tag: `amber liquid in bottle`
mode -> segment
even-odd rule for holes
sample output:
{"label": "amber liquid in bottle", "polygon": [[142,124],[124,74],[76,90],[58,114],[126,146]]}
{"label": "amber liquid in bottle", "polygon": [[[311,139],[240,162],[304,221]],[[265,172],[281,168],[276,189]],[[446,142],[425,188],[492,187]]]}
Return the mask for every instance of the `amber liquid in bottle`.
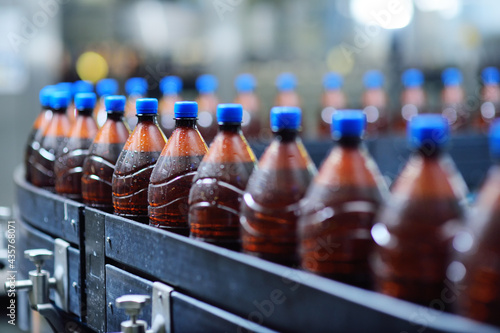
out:
{"label": "amber liquid in bottle", "polygon": [[367,136],[374,136],[387,131],[389,126],[389,113],[388,98],[385,92],[382,88],[374,88],[365,90],[362,96],[362,100],[363,110],[366,115],[367,119],[367,123],[366,130]]}
{"label": "amber liquid in bottle", "polygon": [[255,156],[242,134],[240,123],[224,123],[219,125],[219,131],[199,167],[191,188],[189,199],[189,215],[190,237],[231,249],[240,250],[239,221],[239,212],[244,191],[251,174],[255,167]]}
{"label": "amber liquid in bottle", "polygon": [[112,180],[114,214],[135,220],[142,223],[148,223],[148,187],[152,171],[165,144],[166,138],[159,127],[156,114],[139,114],[137,125],[125,144],[116,164]]}
{"label": "amber liquid in bottle", "polygon": [[88,156],[89,148],[98,130],[97,124],[92,116],[93,108],[79,110],[74,122],[70,129],[69,136],[65,140],[56,157],[56,161],[54,166],[55,178],[55,188],[56,192],[69,198],[78,201],[82,201],[82,194],[81,182],[83,170],[83,165],[86,157]]}
{"label": "amber liquid in bottle", "polygon": [[218,101],[217,96],[213,93],[201,93],[197,99],[197,102],[199,106],[198,121],[197,123],[199,131],[204,139],[207,143],[211,143],[218,131],[218,126],[216,118],[216,113]]}
{"label": "amber liquid in bottle", "polygon": [[107,116],[107,120],[96,135],[83,166],[82,187],[82,193],[83,201],[86,205],[111,213],[113,212],[112,189],[112,178],[116,163],[125,143],[129,137],[130,131],[128,127],[124,121],[122,112],[109,112]]}
{"label": "amber liquid in bottle", "polygon": [[427,112],[426,111],[426,96],[425,92],[422,87],[418,86],[416,87],[408,87],[403,90],[401,97],[401,107],[400,111],[397,116],[394,120],[394,129],[399,132],[405,132],[407,127],[407,123],[413,116]]}
{"label": "amber liquid in bottle", "polygon": [[189,192],[196,172],[204,156],[208,150],[206,144],[196,126],[196,118],[176,118],[176,128],[165,146],[151,175],[151,181],[149,187],[149,223],[153,226],[184,235],[189,235],[188,215],[189,211]]}
{"label": "amber liquid in bottle", "polygon": [[[461,292],[458,295],[458,313],[473,319],[495,325],[500,327],[500,290],[499,286],[500,280],[500,245],[499,241],[500,229],[500,167],[498,163],[489,170],[485,183],[479,193],[477,204],[474,212],[468,220],[469,234],[472,238],[472,245],[466,249],[461,249],[464,253],[459,257],[465,268],[466,272],[457,289]],[[457,236],[457,242],[469,244],[468,238]]]}
{"label": "amber liquid in bottle", "polygon": [[490,126],[493,120],[497,118],[500,108],[500,86],[497,84],[485,84],[481,91],[481,104],[475,118],[475,127],[482,132],[487,133]]}
{"label": "amber liquid in bottle", "polygon": [[234,103],[241,104],[243,107],[243,118],[241,127],[243,132],[243,135],[247,138],[253,140],[259,139],[261,128],[260,114],[259,112],[260,106],[260,102],[256,94],[252,91],[250,92],[240,92],[236,97]]}
{"label": "amber liquid in bottle", "polygon": [[445,86],[441,94],[442,106],[442,115],[447,118],[453,130],[461,130],[465,129],[468,124],[469,120],[469,115],[465,109],[464,98],[464,92],[462,88],[458,85],[451,85],[449,86]]}
{"label": "amber liquid in bottle", "polygon": [[48,124],[52,118],[52,110],[47,106],[42,106],[42,110],[37,117],[34,123],[28,139],[25,151],[25,164],[26,180],[31,183],[31,173],[34,167],[35,157],[40,147],[40,142],[42,138],[43,132]]}
{"label": "amber liquid in bottle", "polygon": [[288,266],[298,265],[297,244],[297,221],[300,214],[300,203],[316,171],[298,135],[296,130],[283,129],[274,133],[275,137],[262,156],[257,168],[250,177],[243,200],[241,209],[240,228],[242,248],[245,253]]}
{"label": "amber liquid in bottle", "polygon": [[61,149],[66,137],[69,135],[69,131],[71,126],[68,118],[66,114],[66,107],[58,108],[53,110],[52,118],[45,128],[40,141],[40,149],[33,151],[34,155],[33,162],[31,169],[31,176],[32,182],[35,186],[44,188],[53,191],[55,184],[54,164],[56,159],[56,155]]}
{"label": "amber liquid in bottle", "polygon": [[299,224],[301,266],[308,271],[343,282],[365,288],[371,288],[371,274],[368,260],[374,245],[370,232],[378,209],[387,193],[387,188],[376,165],[364,148],[360,137],[341,137],[326,160],[309,188],[304,200],[303,212]]}
{"label": "amber liquid in bottle", "polygon": [[[442,291],[446,288],[446,270],[452,259],[452,241],[455,231],[464,215],[461,203],[463,192],[459,180],[450,173],[450,162],[440,149],[425,149],[421,147],[410,159],[392,188],[392,197],[382,210],[372,231],[372,235],[377,243],[372,265],[377,290],[388,295],[430,307],[432,301],[441,298]],[[449,310],[449,304],[444,305]]]}

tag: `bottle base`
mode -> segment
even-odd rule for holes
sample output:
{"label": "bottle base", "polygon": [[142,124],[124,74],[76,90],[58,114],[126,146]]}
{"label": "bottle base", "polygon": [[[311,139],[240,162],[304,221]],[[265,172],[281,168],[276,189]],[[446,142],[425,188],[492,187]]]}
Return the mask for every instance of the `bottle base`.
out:
{"label": "bottle base", "polygon": [[152,221],[148,219],[148,221],[149,225],[160,229],[174,233],[185,236],[189,236],[190,232],[189,228],[181,227],[170,227],[159,224]]}
{"label": "bottle base", "polygon": [[206,238],[194,237],[192,234],[189,238],[194,239],[203,242],[218,246],[226,249],[238,252],[242,251],[241,250],[241,242],[233,240],[227,240],[207,239]]}

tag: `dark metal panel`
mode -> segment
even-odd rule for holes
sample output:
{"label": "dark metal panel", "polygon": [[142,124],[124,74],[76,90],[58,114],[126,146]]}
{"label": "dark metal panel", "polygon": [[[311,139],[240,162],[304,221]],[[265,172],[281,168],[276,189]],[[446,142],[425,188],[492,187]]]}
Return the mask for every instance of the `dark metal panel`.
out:
{"label": "dark metal panel", "polygon": [[266,333],[277,332],[261,326],[230,313],[207,304],[190,297],[174,291],[171,295],[172,317],[172,332],[189,332],[193,333],[198,332],[202,333],[209,332],[235,332],[239,333],[248,332],[264,332]]}
{"label": "dark metal panel", "polygon": [[28,223],[39,229],[52,235],[63,239],[75,245],[79,246],[80,242],[80,218],[84,205],[74,201],[63,198],[55,194],[36,187],[25,181],[23,168],[19,167],[14,174],[14,179],[16,186],[17,203],[20,208],[20,216]]}
{"label": "dark metal panel", "polygon": [[367,331],[375,327],[390,331],[414,331],[421,326],[411,322],[417,320],[426,321],[426,332],[487,332],[493,329],[477,324],[469,320],[402,301],[373,292],[357,288],[245,255],[200,242],[121,218],[108,216],[106,223],[106,236],[110,238],[110,242],[106,244],[106,255],[119,262],[157,278],[187,294],[217,307],[276,330],[298,332],[321,332],[333,330],[346,331],[358,330]]}
{"label": "dark metal panel", "polygon": [[[121,296],[129,294],[142,294],[151,296],[153,287],[153,283],[152,282],[134,275],[130,273],[110,265],[106,265],[106,277],[107,327],[107,332],[116,332],[120,331],[120,325],[122,321],[129,320],[124,311],[124,310],[116,308],[115,300]],[[151,327],[151,301],[144,308],[139,318],[148,322],[148,326]]]}
{"label": "dark metal panel", "polygon": [[106,314],[105,265],[104,244],[105,214],[95,209],[85,208],[85,215],[84,223],[85,233],[85,245],[84,249],[85,253],[84,263],[85,267],[83,292],[85,301],[84,304],[85,309],[82,313],[83,320],[93,329],[100,332],[106,332]]}

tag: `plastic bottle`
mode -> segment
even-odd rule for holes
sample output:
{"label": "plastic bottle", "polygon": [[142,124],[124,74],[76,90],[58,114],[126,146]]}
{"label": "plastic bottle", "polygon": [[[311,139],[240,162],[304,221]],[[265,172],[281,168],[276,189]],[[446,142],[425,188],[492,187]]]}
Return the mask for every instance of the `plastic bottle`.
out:
{"label": "plastic bottle", "polygon": [[66,91],[56,91],[51,94],[50,103],[53,114],[51,120],[44,129],[40,143],[40,148],[35,155],[31,176],[32,182],[35,186],[47,189],[53,191],[55,184],[54,164],[56,159],[56,154],[64,143],[64,139],[68,136],[70,128],[70,123],[66,112],[71,99],[71,94]]}
{"label": "plastic bottle", "polygon": [[453,282],[458,284],[457,290],[461,291],[458,295],[458,313],[476,320],[500,326],[500,290],[499,286],[500,280],[500,244],[498,240],[500,232],[500,120],[495,120],[491,126],[490,135],[490,151],[495,163],[490,169],[483,185],[479,192],[476,205],[473,212],[468,218],[467,222],[468,230],[457,233],[453,243],[455,249],[458,254],[457,261],[452,262],[448,269],[448,278]]}
{"label": "plastic bottle", "polygon": [[322,95],[321,105],[322,109],[318,119],[318,137],[325,139],[330,137],[331,133],[331,122],[333,113],[337,110],[344,109],[346,105],[346,98],[344,92],[342,91],[343,79],[341,75],[337,73],[331,72],[324,75],[323,82],[324,91]]}
{"label": "plastic bottle", "polygon": [[243,108],[243,114],[241,126],[243,133],[246,138],[254,140],[259,138],[261,128],[260,115],[260,101],[258,97],[255,93],[255,89],[257,84],[255,77],[250,74],[247,73],[241,74],[235,79],[235,87],[238,95],[235,98],[234,103],[241,104]]}
{"label": "plastic bottle", "polygon": [[498,69],[494,67],[485,67],[481,74],[483,85],[481,92],[481,101],[482,101],[476,121],[476,126],[480,131],[487,132],[493,120],[498,117],[498,115],[500,108],[500,73]]}
{"label": "plastic bottle", "polygon": [[104,100],[107,96],[116,95],[118,92],[118,87],[119,89],[118,82],[114,79],[110,78],[106,78],[99,81],[96,85],[96,91],[99,98],[94,110],[94,117],[99,127],[102,127],[107,119],[107,114]]}
{"label": "plastic bottle", "polygon": [[133,219],[139,222],[147,224],[149,220],[148,213],[148,188],[151,174],[155,165],[166,142],[166,139],[158,124],[157,118],[158,100],[153,98],[136,99],[136,107],[138,120],[137,125],[125,144],[116,164],[112,180],[113,204],[115,214]]}
{"label": "plastic bottle", "polygon": [[98,130],[97,124],[92,116],[96,101],[96,95],[93,93],[79,93],[75,95],[75,106],[78,113],[73,123],[70,128],[69,134],[57,152],[54,166],[55,180],[55,188],[56,192],[73,200],[82,201],[81,188],[81,183],[84,161],[88,154],[90,146]]}
{"label": "plastic bottle", "polygon": [[211,142],[217,133],[218,127],[216,120],[216,112],[218,103],[218,99],[215,93],[218,86],[218,81],[216,77],[208,74],[205,74],[198,77],[195,84],[199,94],[197,101],[199,107],[198,120],[198,128],[204,139],[207,143]]}
{"label": "plastic bottle", "polygon": [[362,96],[362,101],[363,111],[366,115],[367,119],[367,129],[366,127],[367,136],[373,136],[378,134],[387,130],[389,121],[389,114],[388,97],[384,90],[384,76],[379,70],[371,70],[364,73],[363,81],[365,89]]}
{"label": "plastic bottle", "polygon": [[366,117],[362,110],[344,110],[333,113],[331,132],[336,144],[321,167],[318,174],[310,186],[305,197],[299,227],[301,266],[311,272],[343,282],[366,288],[371,288],[371,274],[368,260],[374,244],[370,234],[377,211],[388,193],[387,186],[376,165],[362,143],[362,136],[366,126]]}
{"label": "plastic bottle", "polygon": [[[442,115],[416,115],[410,120],[408,128],[408,140],[414,152],[393,185],[391,198],[382,209],[372,230],[372,236],[377,244],[372,264],[376,289],[385,294],[423,305],[432,306],[432,301],[441,299],[443,291],[446,287],[446,270],[452,259],[452,241],[455,231],[459,226],[464,213],[461,202],[465,197],[463,181],[456,173],[453,162],[444,151],[449,138],[449,126],[447,121]],[[449,309],[449,304],[444,304],[445,309]]]}
{"label": "plastic bottle", "polygon": [[160,81],[160,89],[163,95],[159,103],[160,122],[160,126],[167,137],[170,137],[175,128],[174,105],[177,102],[181,100],[179,95],[182,90],[182,81],[179,77],[175,76],[167,76]]}
{"label": "plastic bottle", "polygon": [[126,106],[125,111],[125,118],[130,128],[134,129],[137,123],[138,119],[135,115],[136,115],[136,100],[140,99],[145,97],[148,89],[147,81],[143,78],[139,77],[134,77],[127,80],[125,84],[125,90],[128,97]]}
{"label": "plastic bottle", "polygon": [[242,133],[241,124],[244,111],[240,104],[218,104],[217,117],[219,125],[219,131],[202,161],[194,178],[189,197],[189,215],[190,237],[235,250],[240,250],[239,223],[239,213],[242,197],[248,181],[256,165],[256,158]]}
{"label": "plastic bottle", "polygon": [[448,121],[453,130],[462,130],[468,125],[469,117],[464,104],[464,92],[461,85],[463,79],[462,74],[459,69],[452,67],[445,69],[442,73],[442,79],[444,87],[441,94],[442,108],[442,114]]}
{"label": "plastic bottle", "polygon": [[74,119],[74,117],[70,118],[72,113],[74,113],[75,107],[74,109],[73,98],[73,83],[69,82],[60,82],[56,84],[56,86],[57,90],[66,92],[70,97],[70,101],[67,108],[67,113],[68,119],[70,120],[70,124]]}
{"label": "plastic bottle", "polygon": [[407,122],[414,116],[426,112],[426,96],[423,88],[424,78],[423,74],[419,69],[412,68],[403,72],[401,78],[404,88],[401,97],[401,110],[396,120],[396,130],[405,131],[407,126]]}
{"label": "plastic bottle", "polygon": [[107,120],[99,130],[96,135],[89,149],[89,153],[84,163],[82,181],[82,194],[83,202],[87,205],[111,213],[113,212],[112,189],[112,178],[116,163],[125,143],[129,137],[130,131],[123,117],[126,101],[125,96],[107,96],[104,101],[107,114]]}
{"label": "plastic bottle", "polygon": [[274,106],[283,106],[300,107],[301,102],[299,97],[295,90],[297,85],[297,80],[294,74],[290,73],[281,73],[276,79],[275,83],[278,90],[278,94],[276,96]]}
{"label": "plastic bottle", "polygon": [[39,95],[41,110],[34,123],[28,139],[25,151],[25,175],[27,181],[31,182],[31,174],[34,163],[35,154],[37,154],[40,147],[40,142],[44,130],[52,118],[52,111],[50,107],[50,102],[51,94],[55,91],[56,87],[52,85],[48,85],[41,89]]}
{"label": "plastic bottle", "polygon": [[[72,96],[74,101],[75,98],[77,93],[90,93],[94,91],[94,86],[92,82],[83,80],[79,80],[72,83],[71,88]],[[77,110],[75,106],[74,102],[73,102],[68,109],[68,117],[71,123],[73,124],[76,118],[77,114]]]}
{"label": "plastic bottle", "polygon": [[308,185],[316,173],[316,169],[305,149],[299,136],[301,113],[300,109],[296,107],[274,107],[271,111],[270,123],[274,136],[273,140],[262,156],[257,167],[250,177],[242,202],[240,220],[240,229],[243,251],[248,254],[289,266],[298,264],[297,245],[297,223],[300,213],[300,203],[306,192]]}
{"label": "plastic bottle", "polygon": [[188,215],[189,211],[189,192],[196,172],[204,156],[208,150],[206,144],[196,126],[196,119],[198,112],[198,106],[196,102],[176,102],[174,111],[176,123],[176,127],[164,148],[151,175],[148,196],[150,225],[184,235],[189,235]]}

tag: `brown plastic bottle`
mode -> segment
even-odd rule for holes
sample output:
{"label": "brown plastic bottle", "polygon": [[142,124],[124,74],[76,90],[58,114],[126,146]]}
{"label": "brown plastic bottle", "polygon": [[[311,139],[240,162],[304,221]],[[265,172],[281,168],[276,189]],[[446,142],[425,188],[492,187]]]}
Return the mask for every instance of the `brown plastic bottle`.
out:
{"label": "brown plastic bottle", "polygon": [[262,156],[257,167],[250,177],[242,202],[240,220],[240,228],[242,248],[245,253],[288,266],[298,265],[297,232],[297,221],[300,215],[300,203],[305,194],[310,182],[316,173],[316,169],[306,151],[298,134],[300,126],[301,112],[298,107],[274,107],[271,111],[271,126],[274,136],[273,140]]}
{"label": "brown plastic bottle", "polygon": [[235,87],[237,91],[237,95],[235,98],[234,103],[243,105],[243,113],[241,127],[245,137],[251,140],[255,140],[259,139],[261,129],[260,112],[260,101],[255,92],[256,81],[253,75],[249,74],[240,74],[235,80]]}
{"label": "brown plastic bottle", "polygon": [[147,224],[149,220],[148,213],[148,188],[151,174],[155,165],[166,142],[166,139],[157,122],[157,115],[158,103],[157,99],[151,98],[146,98],[142,99],[137,99],[136,104],[137,116],[138,120],[137,125],[125,144],[116,164],[112,180],[113,204],[115,214],[135,220],[139,222]]}
{"label": "brown plastic bottle", "polygon": [[274,106],[281,106],[300,107],[301,102],[299,96],[295,90],[297,85],[297,80],[294,74],[290,73],[281,73],[276,79],[275,83],[278,90],[278,94],[276,96]]}
{"label": "brown plastic bottle", "polygon": [[254,154],[242,133],[241,126],[243,115],[243,107],[238,104],[218,104],[217,117],[219,125],[219,132],[212,143],[208,152],[203,159],[194,178],[189,197],[189,215],[190,237],[234,250],[240,250],[239,223],[239,213],[242,197],[248,181],[255,167],[256,162]]}
{"label": "brown plastic bottle", "polygon": [[55,182],[54,166],[57,152],[60,151],[65,139],[68,135],[71,126],[66,113],[68,105],[70,104],[71,95],[66,91],[57,91],[51,94],[50,104],[53,114],[51,120],[44,129],[40,143],[40,149],[34,152],[34,161],[31,170],[31,180],[34,185],[52,191],[54,190]]}
{"label": "brown plastic bottle", "polygon": [[148,196],[150,225],[187,236],[189,232],[188,218],[189,210],[189,192],[196,172],[204,156],[208,150],[206,144],[196,126],[196,119],[198,111],[198,106],[196,102],[176,102],[175,109],[176,128],[165,146],[151,175]]}
{"label": "brown plastic bottle", "polygon": [[40,147],[40,141],[42,137],[43,131],[50,121],[52,117],[52,111],[50,108],[50,102],[51,94],[55,91],[56,87],[54,86],[46,86],[40,90],[39,98],[41,106],[41,110],[36,119],[33,125],[30,135],[29,135],[25,151],[25,175],[27,181],[31,182],[31,174],[34,162],[35,154],[37,154]]}
{"label": "brown plastic bottle", "polygon": [[105,105],[105,97],[115,95],[118,93],[118,82],[114,79],[110,78],[106,78],[99,81],[96,85],[96,91],[99,98],[98,102],[96,104],[93,115],[99,127],[103,126],[107,119],[107,113]]}
{"label": "brown plastic bottle", "polygon": [[401,109],[395,120],[394,130],[401,132],[404,132],[407,127],[407,123],[412,117],[426,112],[426,106],[427,100],[425,92],[423,88],[424,78],[423,74],[420,70],[413,68],[404,71],[401,78],[404,88],[401,97]]}
{"label": "brown plastic bottle", "polygon": [[159,103],[160,126],[163,131],[167,137],[170,137],[173,132],[175,128],[175,124],[174,107],[175,103],[181,100],[179,94],[182,89],[182,81],[179,77],[175,76],[167,76],[160,81],[160,89],[163,95]]}
{"label": "brown plastic bottle", "polygon": [[366,117],[363,111],[345,110],[332,114],[332,131],[336,144],[320,169],[309,188],[303,202],[302,215],[299,224],[301,266],[308,271],[346,283],[366,288],[372,287],[369,260],[374,245],[370,232],[378,209],[388,194],[387,187],[376,165],[362,144],[361,138],[366,126]]}
{"label": "brown plastic bottle", "polygon": [[[444,148],[449,138],[449,126],[447,121],[442,115],[416,115],[409,121],[408,136],[414,151],[402,172],[395,181],[390,199],[382,209],[372,230],[372,236],[377,244],[372,263],[372,269],[374,273],[376,290],[388,295],[427,306],[432,306],[432,302],[441,300],[443,290],[447,287],[446,270],[453,257],[452,239],[461,222],[464,212],[460,202],[466,199],[460,176],[454,174],[453,163],[444,152]],[[450,309],[450,305],[443,300],[442,309]]]}
{"label": "brown plastic bottle", "polygon": [[93,93],[79,93],[75,95],[75,106],[78,113],[70,129],[68,137],[64,141],[56,155],[56,160],[54,165],[55,181],[55,189],[57,193],[65,196],[73,200],[82,201],[81,190],[81,181],[84,161],[88,154],[88,150],[98,130],[97,124],[92,116],[93,111],[96,101],[96,95]]}
{"label": "brown plastic bottle", "polygon": [[376,136],[388,130],[389,118],[389,112],[388,97],[383,87],[384,83],[384,76],[380,71],[372,70],[365,73],[363,80],[365,89],[362,96],[362,100],[363,112],[365,113],[367,120],[366,134],[370,137]]}
{"label": "brown plastic bottle", "polygon": [[474,212],[468,217],[467,224],[468,230],[458,233],[453,242],[455,249],[459,255],[456,261],[449,266],[449,279],[458,284],[458,313],[476,320],[500,326],[500,244],[499,240],[500,230],[500,121],[496,120],[491,126],[490,137],[490,152],[496,163],[490,169],[484,184],[480,190]]}
{"label": "brown plastic bottle", "polygon": [[127,80],[125,84],[125,88],[127,95],[127,101],[125,111],[125,118],[130,128],[134,129],[137,123],[138,119],[136,116],[136,101],[145,97],[148,89],[147,81],[143,78],[139,77],[134,77]]}
{"label": "brown plastic bottle", "polygon": [[125,143],[129,137],[130,131],[123,117],[126,100],[124,96],[107,96],[104,101],[107,114],[107,119],[96,135],[94,140],[91,145],[83,166],[82,187],[82,195],[83,201],[86,205],[111,213],[113,212],[112,189],[112,178],[116,163]]}
{"label": "brown plastic bottle", "polygon": [[196,81],[196,86],[199,93],[197,100],[199,111],[197,125],[202,136],[207,143],[211,143],[217,133],[218,129],[216,118],[216,112],[218,103],[218,99],[215,93],[218,86],[218,81],[216,77],[208,74],[205,74],[198,77]]}
{"label": "brown plastic bottle", "polygon": [[481,106],[475,118],[475,127],[486,134],[489,129],[490,125],[498,116],[500,108],[500,73],[498,69],[494,67],[485,67],[481,74],[482,80],[484,85],[481,90]]}
{"label": "brown plastic bottle", "polygon": [[336,73],[332,72],[326,74],[323,78],[323,84],[324,90],[321,103],[322,108],[318,118],[318,128],[317,130],[319,138],[324,139],[330,138],[331,132],[331,122],[333,113],[337,110],[344,109],[346,105],[346,97],[342,90],[343,77]]}
{"label": "brown plastic bottle", "polygon": [[464,91],[461,86],[462,80],[462,75],[459,69],[452,67],[445,69],[442,73],[442,79],[444,87],[441,93],[442,110],[441,111],[442,115],[447,119],[450,125],[453,130],[463,130],[469,125],[469,113],[466,111],[464,101]]}

